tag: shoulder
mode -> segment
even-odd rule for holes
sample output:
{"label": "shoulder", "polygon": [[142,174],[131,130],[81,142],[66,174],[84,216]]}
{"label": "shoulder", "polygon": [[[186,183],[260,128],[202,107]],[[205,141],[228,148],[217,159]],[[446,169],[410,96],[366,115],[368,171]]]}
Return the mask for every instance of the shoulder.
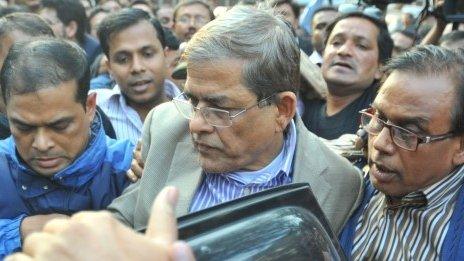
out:
{"label": "shoulder", "polygon": [[97,97],[97,105],[104,107],[108,106],[110,103],[114,103],[118,101],[120,93],[119,88],[118,89],[116,85],[113,89],[99,89],[91,90],[90,93],[96,93]]}

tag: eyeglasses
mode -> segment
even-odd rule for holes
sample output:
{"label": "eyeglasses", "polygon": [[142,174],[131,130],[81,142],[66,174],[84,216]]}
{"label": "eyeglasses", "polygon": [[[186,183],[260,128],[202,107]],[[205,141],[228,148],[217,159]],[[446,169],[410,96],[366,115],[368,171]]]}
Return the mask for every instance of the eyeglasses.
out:
{"label": "eyeglasses", "polygon": [[184,15],[178,18],[177,21],[178,23],[187,24],[191,24],[193,20],[193,24],[196,26],[202,26],[208,23],[209,22],[208,19],[202,16],[196,16],[192,17],[190,16]]}
{"label": "eyeglasses", "polygon": [[398,146],[406,150],[412,151],[416,151],[419,144],[425,144],[450,138],[456,135],[452,132],[440,135],[422,136],[414,133],[404,128],[388,123],[381,119],[376,115],[372,114],[373,109],[366,109],[361,111],[360,110],[361,118],[361,125],[369,134],[374,135],[378,135],[385,127],[389,129],[390,136],[394,143]]}
{"label": "eyeglasses", "polygon": [[199,108],[192,105],[187,96],[183,93],[174,98],[173,101],[179,113],[187,119],[192,120],[196,115],[199,111],[201,115],[209,125],[216,127],[228,127],[232,126],[233,119],[243,114],[247,111],[255,107],[261,108],[267,106],[271,104],[270,100],[274,95],[269,96],[261,100],[257,103],[249,107],[241,109],[234,113],[232,111],[220,109],[209,107],[205,107]]}
{"label": "eyeglasses", "polygon": [[339,5],[338,10],[339,13],[344,14],[360,12],[367,16],[369,16],[376,19],[382,19],[383,15],[382,11],[378,8],[374,6],[363,6],[350,3],[347,3]]}

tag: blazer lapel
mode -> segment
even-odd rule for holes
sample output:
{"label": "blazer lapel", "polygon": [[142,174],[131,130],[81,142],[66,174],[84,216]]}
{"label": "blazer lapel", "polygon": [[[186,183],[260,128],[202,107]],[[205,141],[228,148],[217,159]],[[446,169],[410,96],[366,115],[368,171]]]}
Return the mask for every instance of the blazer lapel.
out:
{"label": "blazer lapel", "polygon": [[195,150],[191,141],[187,141],[185,142],[179,142],[174,153],[172,162],[167,180],[167,185],[171,185],[177,187],[180,193],[176,209],[176,215],[180,216],[188,214],[190,204],[201,181],[202,175],[202,170],[199,164],[198,154]]}

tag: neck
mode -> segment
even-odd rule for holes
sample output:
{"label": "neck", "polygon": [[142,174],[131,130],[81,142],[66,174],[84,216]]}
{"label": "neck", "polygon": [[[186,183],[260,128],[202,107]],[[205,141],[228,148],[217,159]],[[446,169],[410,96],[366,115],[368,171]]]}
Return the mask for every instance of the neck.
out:
{"label": "neck", "polygon": [[342,96],[339,96],[332,94],[329,91],[327,98],[327,100],[326,105],[327,103],[326,112],[327,116],[331,116],[336,114],[342,110],[350,104],[359,97],[361,96],[363,92],[360,92]]}
{"label": "neck", "polygon": [[143,123],[150,110],[152,109],[158,105],[164,102],[168,101],[168,100],[164,94],[162,96],[157,99],[153,101],[141,104],[131,102],[128,100],[126,100],[128,105],[132,108],[137,112],[139,116]]}

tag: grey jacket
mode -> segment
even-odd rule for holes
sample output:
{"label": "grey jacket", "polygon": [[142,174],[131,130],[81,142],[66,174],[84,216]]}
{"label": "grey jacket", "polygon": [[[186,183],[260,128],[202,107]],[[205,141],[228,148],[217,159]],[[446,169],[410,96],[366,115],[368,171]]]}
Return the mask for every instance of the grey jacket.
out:
{"label": "grey jacket", "polygon": [[[128,187],[120,197],[114,200],[108,208],[119,220],[137,230],[145,229],[151,210],[151,206],[155,197],[164,186],[171,185],[176,187],[181,191],[176,211],[177,216],[188,214],[189,207],[195,193],[201,182],[203,173],[200,166],[197,153],[194,149],[188,129],[188,121],[178,113],[173,103],[169,102],[158,106],[149,113],[144,124],[142,154],[145,163],[144,174],[140,181]],[[363,180],[360,172],[345,159],[337,155],[322,143],[319,138],[307,130],[297,115],[296,119],[297,137],[297,144],[293,167],[293,182],[305,182],[309,183],[320,205],[335,233],[339,233],[343,226],[360,202],[362,195]]]}

